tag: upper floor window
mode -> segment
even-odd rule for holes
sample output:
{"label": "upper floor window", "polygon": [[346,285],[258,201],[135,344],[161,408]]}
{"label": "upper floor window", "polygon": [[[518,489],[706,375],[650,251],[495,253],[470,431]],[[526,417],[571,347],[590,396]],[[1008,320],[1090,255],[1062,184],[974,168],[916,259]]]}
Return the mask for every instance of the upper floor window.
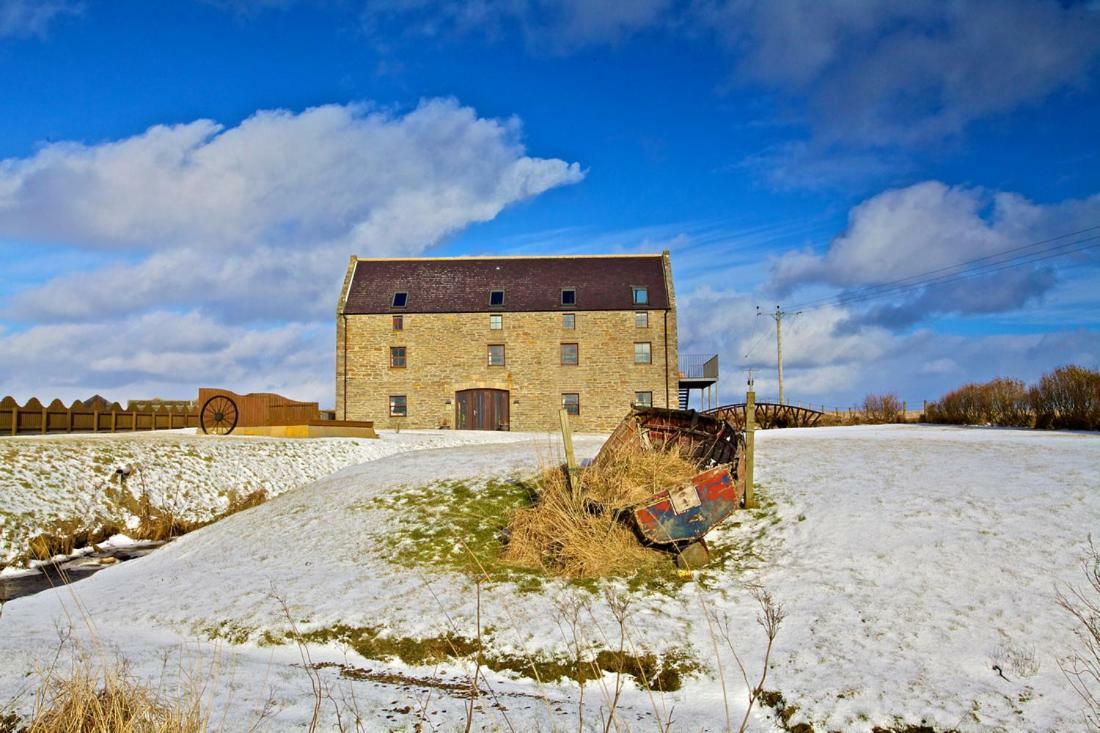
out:
{"label": "upper floor window", "polygon": [[575,288],[563,288],[561,291],[561,305],[576,305],[576,292]]}
{"label": "upper floor window", "polygon": [[561,343],[561,365],[579,365],[579,346],[575,343]]}
{"label": "upper floor window", "polygon": [[503,318],[501,314],[490,314],[489,326],[491,330],[501,330],[503,327]]}
{"label": "upper floor window", "polygon": [[653,401],[652,397],[653,395],[652,391],[636,391],[634,394],[634,405],[641,407],[652,407]]}
{"label": "upper floor window", "polygon": [[403,331],[403,316],[399,315],[392,316],[392,329],[395,331]]}
{"label": "upper floor window", "polygon": [[407,304],[407,292],[403,291],[399,291],[394,293],[392,301],[392,306],[396,308],[404,308]]}
{"label": "upper floor window", "polygon": [[405,368],[407,365],[407,358],[406,347],[402,346],[394,346],[390,348],[390,366],[393,368]]}
{"label": "upper floor window", "polygon": [[634,315],[634,320],[636,328],[647,328],[649,324],[648,321],[648,312],[636,312]]}
{"label": "upper floor window", "polygon": [[504,302],[504,290],[490,290],[489,305],[491,306],[503,306]]}
{"label": "upper floor window", "polygon": [[488,366],[505,366],[505,345],[501,344],[490,344],[488,347]]}
{"label": "upper floor window", "polygon": [[562,407],[570,415],[579,415],[580,410],[579,403],[579,393],[562,393]]}
{"label": "upper floor window", "polygon": [[632,288],[633,296],[633,303],[636,305],[646,305],[649,303],[648,294],[648,288],[637,286]]}
{"label": "upper floor window", "polygon": [[575,314],[570,313],[562,314],[562,328],[567,330],[571,330],[575,329]]}
{"label": "upper floor window", "polygon": [[651,364],[651,343],[647,342],[636,342],[634,345],[634,364]]}

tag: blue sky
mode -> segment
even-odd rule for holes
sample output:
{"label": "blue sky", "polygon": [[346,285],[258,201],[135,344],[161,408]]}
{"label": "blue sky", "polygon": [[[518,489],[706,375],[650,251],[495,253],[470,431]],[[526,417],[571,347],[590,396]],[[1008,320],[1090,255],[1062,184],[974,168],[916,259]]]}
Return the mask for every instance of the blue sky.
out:
{"label": "blue sky", "polygon": [[[274,390],[331,404],[334,296],[348,255],[672,251],[681,308],[682,351],[721,354],[726,396],[742,390],[744,368],[761,368],[758,391],[774,393],[774,339],[754,308],[806,304],[785,330],[786,390],[792,399],[848,405],[875,389],[919,401],[965,381],[1006,375],[1029,379],[1058,364],[1100,362],[1100,247],[1000,270],[959,280],[855,302],[837,302],[847,294],[966,262],[1100,224],[1100,8],[1096,4],[1014,0],[961,3],[643,1],[613,4],[560,0],[449,2],[86,2],[0,0],[0,363],[0,394],[71,399],[99,391],[113,398],[190,396],[200,384]],[[1056,243],[1095,244],[1095,230]]]}

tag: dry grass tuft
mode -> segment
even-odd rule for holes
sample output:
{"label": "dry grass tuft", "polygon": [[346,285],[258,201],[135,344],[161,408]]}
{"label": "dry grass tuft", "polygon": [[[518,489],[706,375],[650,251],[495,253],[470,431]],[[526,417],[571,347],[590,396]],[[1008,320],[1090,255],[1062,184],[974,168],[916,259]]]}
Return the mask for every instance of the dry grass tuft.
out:
{"label": "dry grass tuft", "polygon": [[169,698],[137,683],[122,667],[95,673],[86,662],[80,661],[67,676],[51,675],[37,692],[34,711],[26,729],[27,733],[198,733],[208,730],[208,716],[203,708],[200,694],[182,689],[178,698]]}
{"label": "dry grass tuft", "polygon": [[[661,489],[690,479],[700,469],[677,451],[651,451],[635,445],[625,445],[579,473],[581,492],[576,498],[570,493],[563,467],[544,469],[539,478],[540,492],[536,506],[517,510],[512,516],[508,544],[503,555],[504,562],[572,578],[590,578],[652,570],[669,559],[664,553],[641,544],[634,531],[616,518],[614,510],[642,501]],[[608,507],[607,511],[595,512],[593,503]]]}
{"label": "dry grass tuft", "polygon": [[686,459],[676,447],[667,451],[647,450],[635,444],[627,444],[608,454],[602,455],[599,463],[588,467],[581,473],[581,480],[586,498],[610,507],[622,507],[642,501],[662,489],[687,481],[701,470],[691,460]]}

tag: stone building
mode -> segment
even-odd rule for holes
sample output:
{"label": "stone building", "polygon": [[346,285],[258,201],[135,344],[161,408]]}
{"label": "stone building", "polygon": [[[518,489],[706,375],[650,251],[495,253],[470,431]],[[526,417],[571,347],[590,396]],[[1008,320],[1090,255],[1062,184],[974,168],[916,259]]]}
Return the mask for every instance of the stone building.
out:
{"label": "stone building", "polygon": [[383,259],[350,259],[337,310],[336,418],[374,421],[380,427],[549,430],[557,428],[559,408],[568,409],[575,430],[602,431],[612,429],[634,404],[675,405],[679,393],[675,297],[668,251],[661,255]]}

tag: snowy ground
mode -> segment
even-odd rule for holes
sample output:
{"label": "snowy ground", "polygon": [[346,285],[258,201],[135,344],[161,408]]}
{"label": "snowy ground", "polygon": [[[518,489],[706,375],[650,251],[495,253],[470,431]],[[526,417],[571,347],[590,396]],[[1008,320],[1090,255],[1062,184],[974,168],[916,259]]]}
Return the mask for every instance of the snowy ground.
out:
{"label": "snowy ground", "polygon": [[232,495],[243,496],[262,488],[271,497],[316,480],[339,469],[408,450],[464,444],[477,441],[526,440],[521,434],[468,434],[433,431],[384,432],[379,440],[337,438],[304,440],[235,436],[213,437],[186,430],[148,432],[6,437],[0,439],[0,567],[26,552],[27,540],[60,524],[79,519],[89,526],[111,520],[124,527],[134,519],[129,510],[105,489],[118,486],[115,469],[129,464],[142,468],[127,481],[127,489],[134,497],[147,490],[151,503],[187,520],[206,520],[225,510]]}
{"label": "snowy ground", "polygon": [[[759,432],[756,476],[770,509],[726,523],[709,538],[716,548],[738,548],[737,558],[675,590],[634,592],[627,622],[630,648],[691,654],[703,667],[677,693],[647,694],[628,683],[618,707],[624,729],[649,730],[671,715],[674,730],[723,730],[728,714],[738,726],[746,693],[732,656],[707,628],[703,605],[730,623],[738,650],[753,674],[758,671],[761,639],[747,585],[762,584],[784,603],[788,614],[779,634],[766,687],[798,707],[787,723],[809,722],[818,731],[929,724],[939,730],[1080,730],[1079,705],[1056,664],[1072,643],[1069,623],[1054,601],[1055,583],[1078,581],[1078,559],[1090,531],[1100,526],[1100,435],[999,430],[893,426]],[[551,450],[548,438],[515,443],[418,450],[349,468],[178,540],[147,557],[115,566],[73,586],[8,603],[0,621],[0,711],[9,698],[25,710],[34,676],[56,653],[60,625],[102,656],[124,655],[138,675],[162,681],[166,667],[193,671],[208,679],[214,714],[227,730],[247,730],[267,708],[260,730],[302,730],[311,713],[310,683],[294,645],[270,645],[289,629],[276,597],[284,598],[299,629],[381,626],[396,638],[475,633],[476,589],[467,576],[428,568],[410,571],[392,545],[393,530],[407,517],[379,505],[427,477],[507,476],[528,471]],[[354,698],[368,730],[412,728],[420,714],[441,731],[460,728],[465,709],[457,694],[424,682],[462,682],[470,667],[462,663],[414,667],[371,660],[334,643],[309,646],[311,661],[347,664],[369,679],[339,679],[331,666],[321,673],[338,701]],[[480,610],[487,643],[494,652],[534,656],[566,654],[573,643],[561,609],[572,599],[582,602],[581,637],[595,647],[616,645],[619,633],[603,595],[554,581],[527,593],[506,582],[482,588]],[[566,730],[576,727],[578,687],[492,672],[487,677],[496,705],[484,705],[477,718],[479,729]],[[593,728],[613,695],[611,676],[585,690],[585,722]],[[775,730],[777,718],[767,708],[753,713],[752,730]],[[600,441],[582,437],[577,454],[591,456]],[[325,701],[323,729],[333,729],[332,702]],[[1008,681],[991,669],[999,660]]]}

